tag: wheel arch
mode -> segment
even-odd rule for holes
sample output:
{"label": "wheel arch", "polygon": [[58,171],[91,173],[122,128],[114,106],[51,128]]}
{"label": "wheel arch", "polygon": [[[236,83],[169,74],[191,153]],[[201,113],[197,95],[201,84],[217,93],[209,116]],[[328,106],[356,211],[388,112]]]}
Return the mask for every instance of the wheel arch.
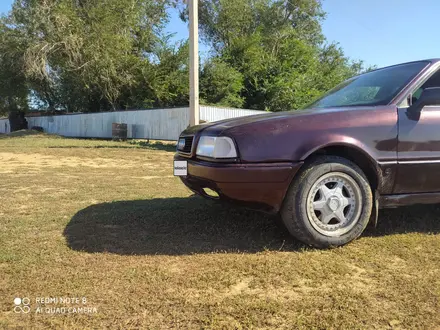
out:
{"label": "wheel arch", "polygon": [[363,149],[353,144],[341,143],[333,143],[315,148],[303,156],[301,160],[307,163],[316,157],[325,155],[330,156],[338,156],[349,160],[356,164],[365,174],[370,184],[373,191],[374,191],[380,187],[382,182],[382,177],[380,169],[377,163],[371,155]]}

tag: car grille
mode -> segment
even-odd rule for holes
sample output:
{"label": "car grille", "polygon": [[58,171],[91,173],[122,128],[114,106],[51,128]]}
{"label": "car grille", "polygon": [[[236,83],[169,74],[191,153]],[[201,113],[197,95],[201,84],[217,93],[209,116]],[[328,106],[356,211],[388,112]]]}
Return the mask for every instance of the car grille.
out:
{"label": "car grille", "polygon": [[178,151],[180,151],[186,153],[191,153],[192,150],[192,146],[194,138],[193,136],[186,136],[188,137],[183,137],[185,140],[185,145],[183,149]]}

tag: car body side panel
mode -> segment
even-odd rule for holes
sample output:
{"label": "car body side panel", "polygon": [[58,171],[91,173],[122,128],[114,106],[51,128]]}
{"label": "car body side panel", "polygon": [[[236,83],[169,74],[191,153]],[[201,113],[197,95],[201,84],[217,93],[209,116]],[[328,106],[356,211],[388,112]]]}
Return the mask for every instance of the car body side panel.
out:
{"label": "car body side panel", "polygon": [[342,145],[353,146],[363,151],[373,159],[379,162],[397,160],[397,109],[394,105],[385,107],[363,108],[348,108],[344,111],[334,112],[317,110],[313,115],[309,112],[296,115],[281,117],[276,117],[263,121],[258,121],[243,125],[239,125],[225,129],[222,134],[233,137],[239,147],[241,161],[245,163],[296,161],[303,160],[316,150],[333,145]]}
{"label": "car body side panel", "polygon": [[[303,161],[320,149],[331,146],[344,146],[356,149],[366,155],[376,169],[380,182],[379,189],[381,193],[391,194],[394,182],[397,156],[397,109],[394,105],[385,107],[363,108],[349,108],[336,112],[327,109],[319,114],[320,110],[300,112],[295,115],[278,116],[273,119],[261,120],[223,129],[220,134],[231,136],[235,139],[239,148],[241,163],[261,163]],[[208,127],[208,132],[212,130]]]}
{"label": "car body side panel", "polygon": [[398,155],[398,171],[394,193],[396,194],[440,192],[440,106],[427,106],[418,114],[412,114],[406,109],[399,109],[399,132]]}

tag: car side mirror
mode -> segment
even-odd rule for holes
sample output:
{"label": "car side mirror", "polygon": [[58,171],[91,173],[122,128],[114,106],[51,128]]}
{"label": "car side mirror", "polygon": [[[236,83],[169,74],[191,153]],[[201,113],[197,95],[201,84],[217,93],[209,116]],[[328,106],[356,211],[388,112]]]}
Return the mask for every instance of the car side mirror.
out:
{"label": "car side mirror", "polygon": [[436,105],[440,106],[440,87],[430,87],[432,88],[428,88],[424,89],[418,100],[408,108],[409,112],[413,113],[420,113],[420,112],[425,106]]}

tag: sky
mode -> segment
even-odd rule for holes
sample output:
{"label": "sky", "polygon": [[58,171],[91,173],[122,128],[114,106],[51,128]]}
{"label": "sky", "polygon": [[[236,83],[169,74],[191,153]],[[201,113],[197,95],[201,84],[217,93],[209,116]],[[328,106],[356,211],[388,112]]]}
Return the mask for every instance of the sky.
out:
{"label": "sky", "polygon": [[[416,60],[440,57],[440,44],[438,40],[440,4],[440,0],[323,0],[323,9],[327,13],[327,17],[323,24],[323,32],[329,42],[338,42],[348,57],[355,60],[362,60],[368,65],[375,65],[379,67]],[[187,25],[181,22],[177,14],[173,14],[167,30],[168,33],[175,33],[176,40],[187,38],[188,33]],[[0,0],[0,12],[6,13],[11,7],[13,0]],[[201,45],[201,56],[206,55],[207,48]]]}

